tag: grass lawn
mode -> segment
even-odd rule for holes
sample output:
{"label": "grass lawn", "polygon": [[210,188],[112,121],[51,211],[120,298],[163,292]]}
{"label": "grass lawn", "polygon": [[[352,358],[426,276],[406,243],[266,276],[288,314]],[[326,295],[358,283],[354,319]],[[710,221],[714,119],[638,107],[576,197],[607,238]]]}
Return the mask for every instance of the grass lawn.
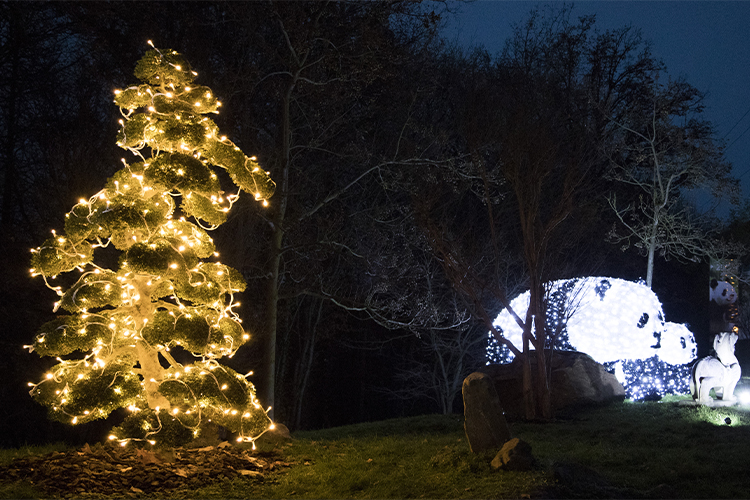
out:
{"label": "grass lawn", "polygon": [[[581,498],[750,498],[750,479],[746,464],[750,441],[750,413],[740,408],[725,409],[679,406],[675,402],[625,403],[604,407],[581,410],[549,423],[516,422],[511,424],[512,434],[530,443],[537,462],[536,468],[528,472],[495,471],[488,465],[493,455],[481,456],[471,454],[463,432],[461,415],[433,415],[362,424],[331,429],[296,433],[293,441],[281,445],[284,459],[296,465],[279,472],[267,473],[263,481],[238,478],[191,490],[180,490],[172,494],[173,498]],[[0,485],[0,498],[44,497],[31,486],[17,483]],[[5,450],[0,459],[3,464],[22,454],[50,452],[31,448],[23,450]]]}

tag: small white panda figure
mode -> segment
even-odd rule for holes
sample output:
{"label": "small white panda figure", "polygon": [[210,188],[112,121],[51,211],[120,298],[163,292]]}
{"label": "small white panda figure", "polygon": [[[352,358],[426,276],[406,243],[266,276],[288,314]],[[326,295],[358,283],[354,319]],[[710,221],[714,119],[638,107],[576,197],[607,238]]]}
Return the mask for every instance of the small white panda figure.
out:
{"label": "small white panda figure", "polygon": [[733,286],[729,282],[712,279],[710,282],[710,325],[709,332],[714,335],[724,332],[729,332],[733,331],[735,326],[734,322],[738,315],[738,309],[736,304],[737,296]]}

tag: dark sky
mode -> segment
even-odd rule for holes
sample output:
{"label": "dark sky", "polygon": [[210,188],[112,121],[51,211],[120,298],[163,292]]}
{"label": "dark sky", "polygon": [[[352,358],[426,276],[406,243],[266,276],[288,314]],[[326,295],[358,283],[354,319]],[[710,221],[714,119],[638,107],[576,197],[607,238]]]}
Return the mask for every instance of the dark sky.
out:
{"label": "dark sky", "polygon": [[[715,126],[718,138],[725,139],[728,146],[726,157],[734,165],[734,175],[741,178],[743,198],[750,197],[750,1],[618,1],[598,0],[573,3],[573,16],[596,14],[596,26],[601,30],[631,25],[641,29],[644,39],[651,42],[653,54],[665,62],[670,77],[681,76],[698,89],[707,93],[705,115]],[[447,36],[464,46],[483,45],[493,54],[501,50],[504,40],[511,34],[511,24],[524,21],[532,9],[541,3],[530,1],[478,0],[461,6],[459,15],[448,22]],[[561,7],[563,2],[548,2]]]}

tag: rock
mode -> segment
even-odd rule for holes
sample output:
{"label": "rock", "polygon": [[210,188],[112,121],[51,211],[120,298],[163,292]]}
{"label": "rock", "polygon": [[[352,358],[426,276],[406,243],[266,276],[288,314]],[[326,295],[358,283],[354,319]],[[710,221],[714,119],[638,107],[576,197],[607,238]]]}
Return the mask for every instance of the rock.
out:
{"label": "rock", "polygon": [[463,381],[462,390],[464,405],[464,429],[472,452],[477,453],[490,449],[497,449],[510,439],[510,432],[503,413],[503,409],[492,381],[485,373],[476,372],[471,374]]}
{"label": "rock", "polygon": [[268,430],[256,440],[256,444],[266,444],[275,446],[293,439],[289,430],[284,424],[278,423],[274,423],[274,428]]}
{"label": "rock", "polygon": [[535,460],[531,452],[531,445],[524,441],[518,438],[513,438],[506,442],[491,462],[491,466],[495,469],[511,470],[516,471],[526,471],[531,469]]}
{"label": "rock", "polygon": [[558,358],[561,362],[555,367],[553,360],[552,383],[552,403],[554,408],[562,408],[573,405],[606,403],[615,400],[622,401],[625,397],[625,390],[613,374],[607,372],[603,366],[584,353],[566,352],[561,357],[559,352],[553,358]]}
{"label": "rock", "polygon": [[276,423],[273,432],[276,436],[284,440],[291,440],[292,438],[291,434],[287,426],[280,423]]}
{"label": "rock", "polygon": [[[607,372],[603,366],[584,353],[572,351],[554,351],[552,355],[551,368],[551,402],[554,414],[562,410],[583,405],[602,404],[615,401],[622,401],[625,397],[625,390],[612,373]],[[482,368],[483,372],[491,378],[494,384],[507,419],[518,419],[522,417],[522,379],[521,362],[516,358],[511,364],[491,365]],[[532,376],[536,375],[536,359],[535,354],[531,356]]]}

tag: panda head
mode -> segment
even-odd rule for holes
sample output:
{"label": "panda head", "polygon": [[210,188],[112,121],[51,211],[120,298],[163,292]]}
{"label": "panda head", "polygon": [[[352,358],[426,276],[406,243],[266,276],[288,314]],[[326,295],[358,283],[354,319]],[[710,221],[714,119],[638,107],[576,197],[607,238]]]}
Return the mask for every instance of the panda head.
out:
{"label": "panda head", "polygon": [[664,330],[661,336],[660,348],[656,352],[660,359],[668,364],[677,365],[687,364],[696,358],[696,353],[697,349],[694,334],[689,330],[688,325],[669,322],[665,322],[664,326]]}
{"label": "panda head", "polygon": [[733,304],[737,298],[736,292],[731,284],[725,281],[717,281],[716,279],[712,279],[710,283],[710,300],[720,306],[727,306]]}

